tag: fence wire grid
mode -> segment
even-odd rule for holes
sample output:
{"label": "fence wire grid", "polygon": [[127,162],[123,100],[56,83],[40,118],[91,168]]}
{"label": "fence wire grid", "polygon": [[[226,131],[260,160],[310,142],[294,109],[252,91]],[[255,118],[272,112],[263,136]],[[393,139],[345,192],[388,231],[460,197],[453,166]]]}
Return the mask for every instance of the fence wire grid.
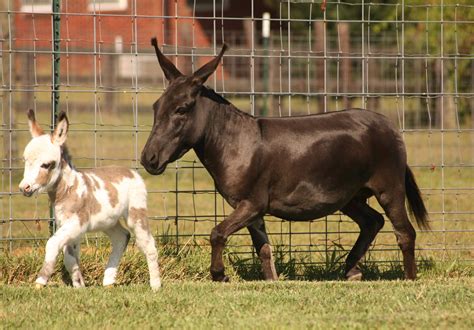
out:
{"label": "fence wire grid", "polygon": [[[152,105],[167,85],[150,44],[150,38],[156,35],[160,46],[183,73],[190,73],[217,54],[223,42],[230,46],[219,69],[206,83],[242,110],[257,116],[290,116],[340,110],[352,107],[369,109],[385,114],[400,128],[407,146],[409,164],[414,171],[428,210],[432,232],[417,231],[417,256],[439,260],[456,259],[472,263],[474,255],[474,89],[474,5],[469,1],[290,1],[184,0],[60,0],[59,69],[59,86],[53,83],[53,13],[51,0],[10,0],[1,3],[1,103],[3,148],[0,201],[0,236],[2,253],[44,245],[49,233],[50,214],[47,195],[25,198],[17,190],[23,173],[22,151],[29,139],[26,110],[33,108],[44,128],[51,128],[52,92],[59,92],[59,110],[66,111],[71,122],[68,144],[75,166],[79,169],[115,164],[137,169],[144,178],[148,188],[149,215],[154,233],[162,244],[172,244],[178,252],[183,246],[208,244],[211,228],[233,211],[216,191],[213,182],[192,151],[168,167],[163,175],[153,178],[139,165],[139,157],[153,122]],[[272,244],[287,258],[306,264],[323,262],[334,250],[349,251],[360,233],[357,225],[341,213],[304,223],[291,223],[267,216],[266,223]],[[366,260],[383,263],[401,259],[391,224],[387,222],[368,252]],[[248,233],[244,229],[230,238],[228,251],[239,258],[252,260],[255,256]],[[102,244],[102,234],[88,234],[84,242],[93,245]],[[269,36],[262,36],[263,12],[269,12]],[[375,200],[368,202],[380,210]]]}

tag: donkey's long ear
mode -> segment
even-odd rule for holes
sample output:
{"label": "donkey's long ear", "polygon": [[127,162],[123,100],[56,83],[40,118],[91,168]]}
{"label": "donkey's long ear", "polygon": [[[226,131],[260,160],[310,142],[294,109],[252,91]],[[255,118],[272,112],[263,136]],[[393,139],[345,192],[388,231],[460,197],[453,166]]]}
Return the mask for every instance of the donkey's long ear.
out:
{"label": "donkey's long ear", "polygon": [[27,113],[28,119],[28,123],[30,132],[32,136],[33,137],[37,137],[43,135],[44,133],[43,129],[40,127],[36,120],[34,111],[31,109],[29,109]]}
{"label": "donkey's long ear", "polygon": [[151,45],[153,46],[160,65],[168,81],[171,81],[181,76],[182,76],[181,72],[177,69],[173,63],[165,56],[163,54],[160,50],[158,46],[156,37],[151,38]]}
{"label": "donkey's long ear", "polygon": [[55,129],[51,137],[53,143],[60,146],[64,144],[66,140],[69,124],[68,119],[65,112],[61,111],[58,116],[57,120],[57,124]]}
{"label": "donkey's long ear", "polygon": [[205,82],[212,73],[216,70],[219,63],[222,57],[227,49],[228,48],[226,44],[224,44],[219,54],[212,60],[204,65],[196,71],[193,73],[194,80],[200,84],[204,84]]}

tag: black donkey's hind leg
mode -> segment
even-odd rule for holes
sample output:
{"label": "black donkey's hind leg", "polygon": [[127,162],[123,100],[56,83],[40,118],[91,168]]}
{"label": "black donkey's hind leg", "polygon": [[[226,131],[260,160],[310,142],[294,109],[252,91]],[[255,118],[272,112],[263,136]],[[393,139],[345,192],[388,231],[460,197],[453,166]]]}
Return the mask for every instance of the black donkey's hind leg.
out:
{"label": "black donkey's hind leg", "polygon": [[345,276],[349,280],[360,280],[362,277],[362,273],[357,265],[368,249],[379,231],[383,227],[384,219],[382,215],[371,207],[362,199],[354,199],[346,205],[342,210],[343,213],[347,215],[359,225],[360,229],[360,234],[355,244],[351,250],[346,260]]}
{"label": "black donkey's hind leg", "polygon": [[265,280],[277,280],[278,278],[276,271],[273,257],[272,253],[272,249],[266,231],[264,223],[263,218],[259,218],[251,225],[247,227],[250,233],[252,240],[253,244],[260,259],[262,264],[262,270]]}

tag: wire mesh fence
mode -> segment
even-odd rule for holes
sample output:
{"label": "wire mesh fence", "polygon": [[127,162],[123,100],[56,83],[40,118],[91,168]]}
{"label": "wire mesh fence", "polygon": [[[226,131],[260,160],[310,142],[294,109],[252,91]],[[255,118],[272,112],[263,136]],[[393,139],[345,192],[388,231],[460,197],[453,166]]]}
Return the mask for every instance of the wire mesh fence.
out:
{"label": "wire mesh fence", "polygon": [[[48,223],[51,219],[46,194],[26,199],[17,191],[23,168],[22,151],[29,139],[25,110],[33,108],[44,127],[51,126],[53,90],[59,93],[59,109],[67,112],[71,122],[68,144],[75,166],[79,169],[115,164],[136,168],[145,179],[149,192],[149,213],[155,235],[178,251],[184,246],[207,244],[211,228],[233,210],[216,191],[212,180],[192,152],[173,164],[159,178],[148,175],[139,164],[139,157],[153,122],[151,106],[166,88],[166,83],[149,42],[154,35],[165,52],[183,72],[190,73],[215,55],[224,41],[231,47],[218,71],[209,79],[208,84],[242,110],[257,116],[291,116],[341,110],[352,107],[370,109],[384,114],[399,126],[407,145],[409,165],[413,168],[427,205],[432,231],[418,233],[417,255],[438,260],[454,258],[472,263],[474,255],[473,221],[474,175],[474,5],[468,1],[324,1],[144,0],[60,0],[59,51],[54,52],[54,18],[51,0],[9,0],[1,3],[1,102],[3,150],[0,199],[0,239],[3,252],[42,245],[49,236]],[[332,251],[349,251],[358,236],[358,227],[344,215],[337,213],[323,219],[302,223],[285,222],[267,215],[266,220],[271,241],[285,257],[308,264],[323,262]],[[367,260],[382,262],[397,260],[401,256],[388,221],[368,253]],[[244,260],[255,257],[247,232],[243,231],[230,238],[229,252]],[[54,55],[59,55],[59,85],[55,85],[52,78]],[[262,36],[263,12],[269,12],[269,36]],[[87,235],[86,244],[101,244],[101,234]],[[370,205],[379,207],[374,199]]]}

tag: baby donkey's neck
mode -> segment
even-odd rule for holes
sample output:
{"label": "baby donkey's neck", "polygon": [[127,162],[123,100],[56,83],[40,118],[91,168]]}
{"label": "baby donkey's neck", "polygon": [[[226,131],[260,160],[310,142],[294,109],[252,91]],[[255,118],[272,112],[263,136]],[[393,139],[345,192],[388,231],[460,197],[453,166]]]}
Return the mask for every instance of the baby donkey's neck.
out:
{"label": "baby donkey's neck", "polygon": [[80,174],[75,168],[72,164],[70,157],[66,149],[62,150],[61,165],[61,173],[56,181],[53,185],[48,192],[49,198],[53,205],[64,200],[69,193],[76,190],[79,182],[79,178]]}

